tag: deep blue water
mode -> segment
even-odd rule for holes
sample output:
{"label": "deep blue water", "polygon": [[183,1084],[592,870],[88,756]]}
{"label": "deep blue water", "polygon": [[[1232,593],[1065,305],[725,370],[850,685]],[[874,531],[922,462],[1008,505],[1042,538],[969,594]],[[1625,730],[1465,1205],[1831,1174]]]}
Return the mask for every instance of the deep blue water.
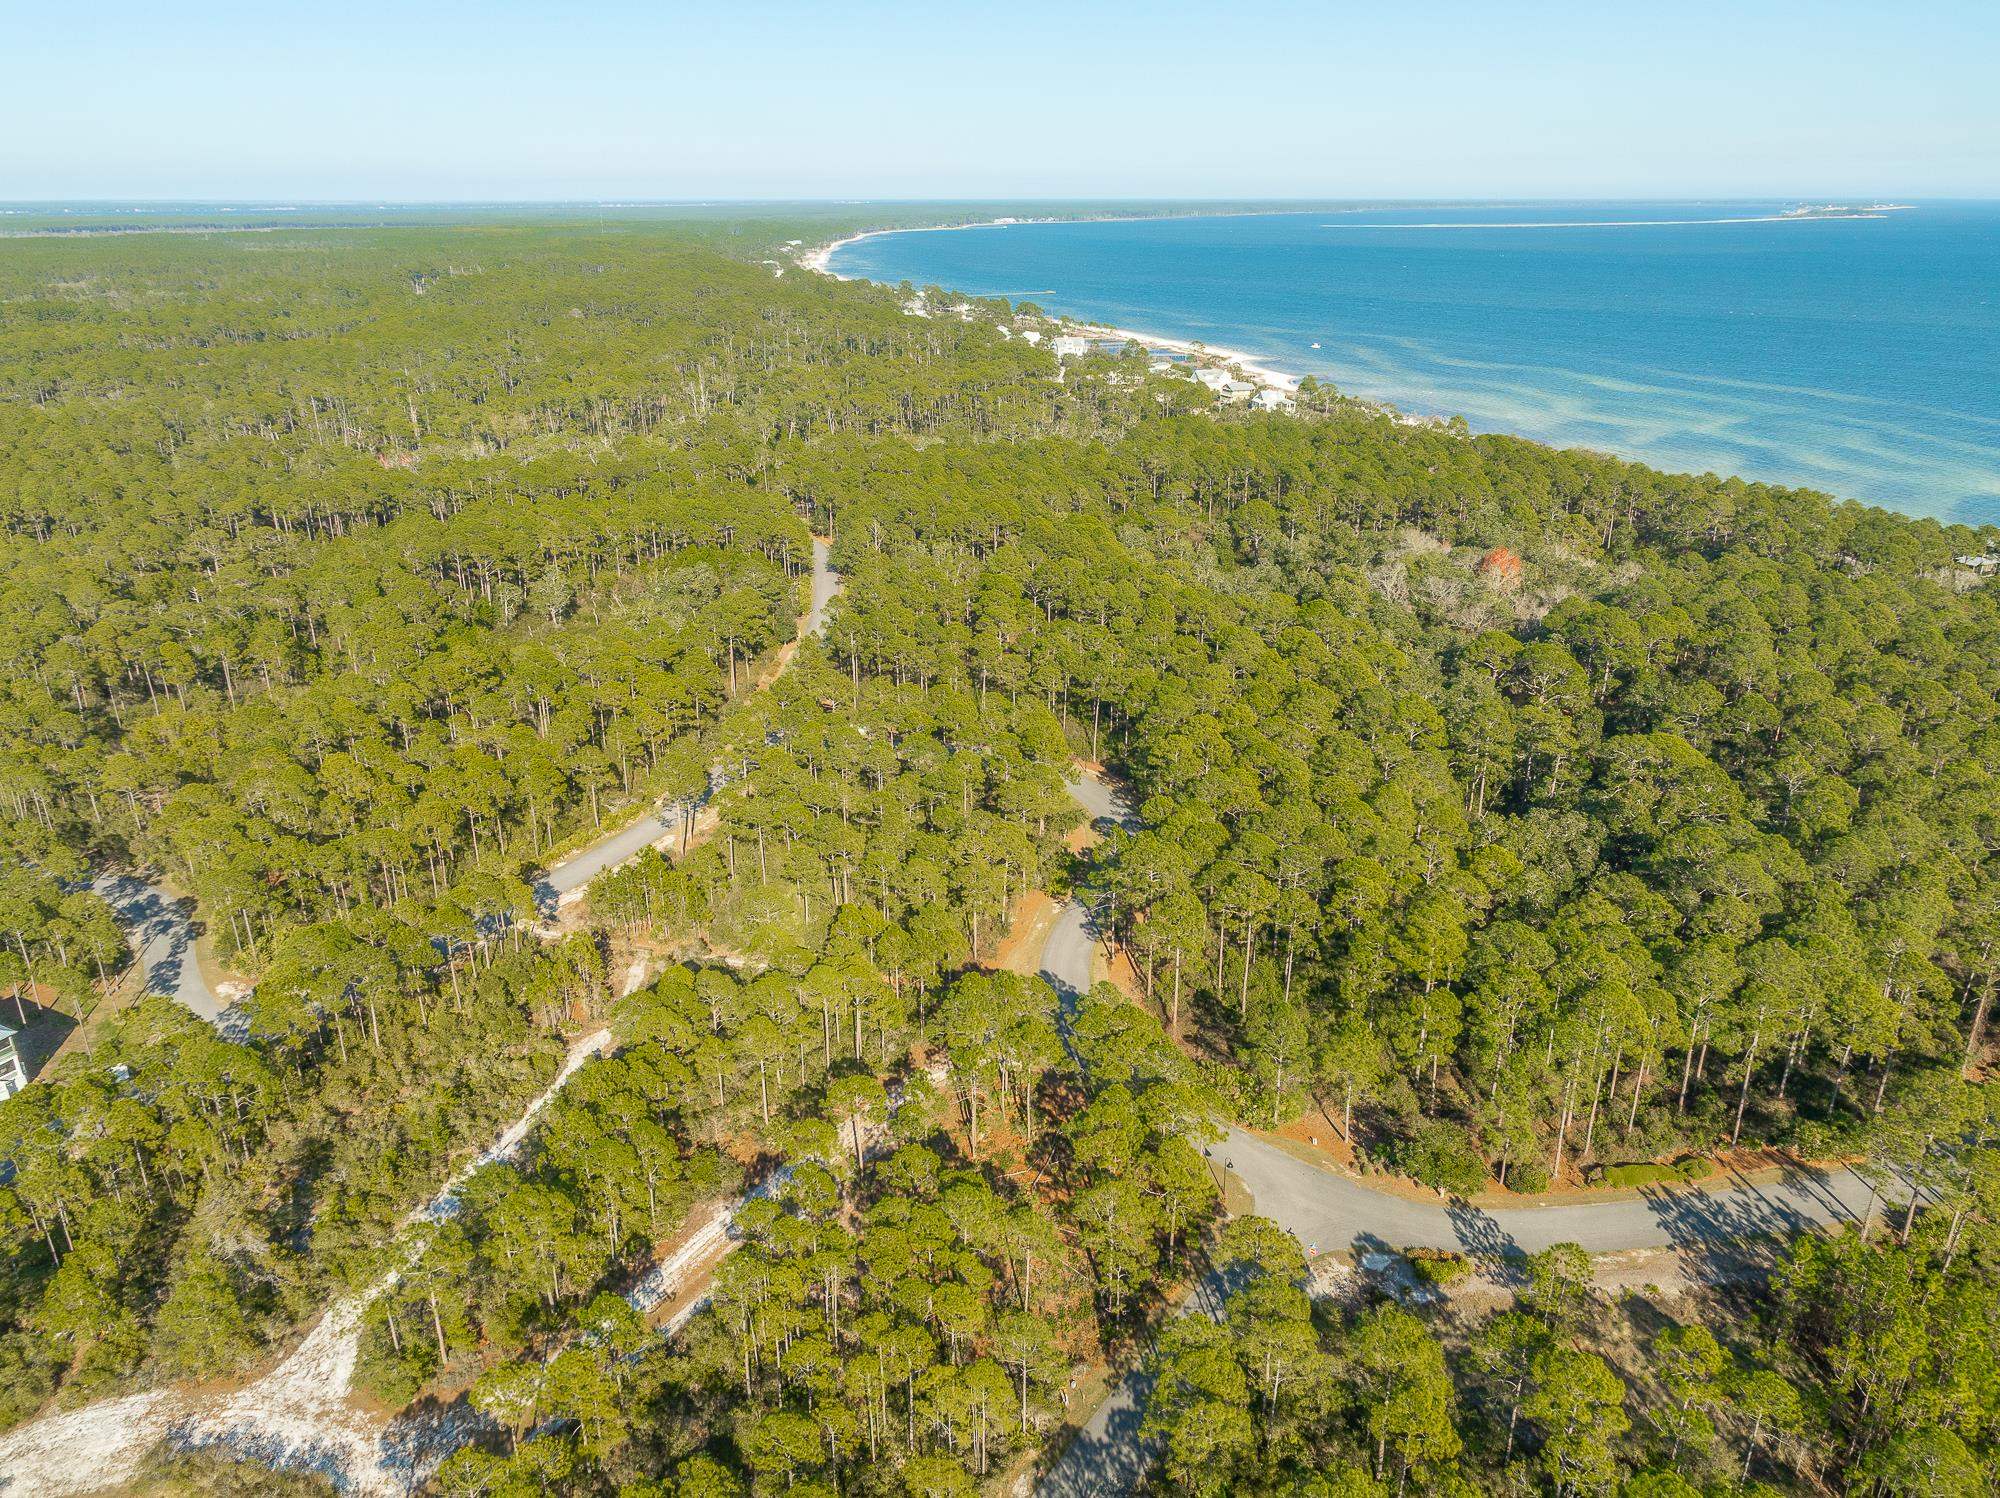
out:
{"label": "deep blue water", "polygon": [[1815,488],[1945,520],[2000,524],[2000,203],[1927,204],[1873,219],[1726,222],[1782,212],[1790,204],[1729,202],[1368,207],[1240,216],[1037,224],[881,235],[841,249],[832,268],[845,275],[1032,300],[1045,309],[1258,354],[1277,367],[1332,379],[1341,389],[1425,414],[1464,415],[1473,427],[1624,454],[1673,471],[1710,471]]}

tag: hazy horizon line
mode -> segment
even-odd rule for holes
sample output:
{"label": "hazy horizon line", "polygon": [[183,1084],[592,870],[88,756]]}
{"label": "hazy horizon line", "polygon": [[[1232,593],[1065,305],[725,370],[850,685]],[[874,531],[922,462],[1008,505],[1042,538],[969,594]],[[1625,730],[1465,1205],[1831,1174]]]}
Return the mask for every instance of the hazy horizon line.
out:
{"label": "hazy horizon line", "polygon": [[1725,203],[1896,198],[1935,203],[2000,201],[2000,195],[1959,195],[1776,191],[1760,193],[1729,192],[1647,193],[1543,193],[1476,195],[1461,193],[1415,193],[1408,195],[1258,195],[1254,196],[1130,194],[978,194],[957,196],[825,195],[654,197],[621,194],[574,197],[487,196],[409,197],[386,194],[349,197],[282,195],[264,197],[99,195],[70,197],[0,198],[0,209],[106,207],[137,209],[188,207],[281,209],[304,208],[464,207],[674,207],[847,206],[887,205],[910,206],[1023,203],[1084,205],[1097,203],[1235,205],[1412,204]]}

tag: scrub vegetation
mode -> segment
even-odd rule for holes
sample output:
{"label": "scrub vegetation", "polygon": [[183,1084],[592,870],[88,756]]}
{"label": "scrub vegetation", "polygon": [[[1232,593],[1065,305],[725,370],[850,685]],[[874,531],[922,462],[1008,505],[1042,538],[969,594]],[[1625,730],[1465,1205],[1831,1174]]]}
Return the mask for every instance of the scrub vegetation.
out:
{"label": "scrub vegetation", "polygon": [[[0,1112],[0,1419],[267,1362],[336,1296],[400,1272],[365,1312],[358,1380],[386,1406],[465,1398],[479,1433],[429,1480],[453,1494],[954,1494],[1017,1481],[1082,1417],[1078,1377],[1147,1357],[1161,1485],[1207,1493],[1990,1491],[2000,1428],[2000,1112],[1986,1074],[2000,957],[2000,591],[1953,561],[2000,540],[1793,492],[1404,421],[1310,383],[1288,415],[1240,411],[1129,349],[1057,362],[1010,331],[1033,311],[829,281],[771,262],[790,224],[502,225],[11,241],[0,255],[0,818],[0,991],[80,1019],[134,977],[96,873],[139,870],[192,897],[214,958],[255,987],[221,1030],[154,996],[111,1014]],[[1257,1216],[1227,1219],[1202,1147],[1221,1119],[1273,1130],[1311,1113],[1360,1157],[1448,1194],[1683,1185],[1731,1150],[1865,1158],[1885,1194],[1861,1231],[1797,1240],[1764,1283],[1646,1327],[1640,1359],[1607,1359],[1589,1260],[1565,1248],[1529,1260],[1507,1307],[1312,1303],[1301,1246]],[[985,965],[1031,891],[1087,889],[1130,983],[1073,994]],[[684,836],[605,876],[560,916],[534,887],[555,858],[665,802],[685,810]],[[664,1252],[748,1190],[704,1302],[664,1330],[625,1296]],[[471,1173],[448,1214],[414,1211],[550,1083],[573,1040],[607,1024],[616,1039],[538,1114],[518,1156]],[[1105,765],[1136,814],[1076,854],[1075,761]],[[793,645],[817,534],[844,583],[823,636]],[[160,1468],[172,1491],[237,1491],[225,1464]],[[1206,1275],[1224,1290],[1220,1317],[1165,1314]],[[1466,1259],[1417,1261],[1433,1302],[1467,1280]]]}

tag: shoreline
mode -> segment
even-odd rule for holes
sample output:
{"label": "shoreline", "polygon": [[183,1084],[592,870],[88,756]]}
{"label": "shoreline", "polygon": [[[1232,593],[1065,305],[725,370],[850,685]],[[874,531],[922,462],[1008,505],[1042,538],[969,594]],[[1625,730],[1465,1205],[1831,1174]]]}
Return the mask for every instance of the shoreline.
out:
{"label": "shoreline", "polygon": [[840,281],[851,281],[865,278],[845,275],[831,268],[831,257],[842,248],[868,239],[896,234],[950,232],[1021,225],[1042,225],[1062,223],[1141,222],[1154,215],[1127,215],[1070,219],[1047,217],[1007,217],[949,224],[919,225],[865,229],[799,254],[796,261],[801,268],[823,274]]}
{"label": "shoreline", "polygon": [[[1298,350],[1268,354],[1098,320],[1087,315],[1050,318],[1064,330],[1088,337],[1129,340],[1232,370],[1252,384],[1295,398],[1303,377],[1291,354],[1344,402],[1380,413],[1402,425],[1454,430],[1461,419],[1468,435],[1503,435],[1540,444],[1554,451],[1584,451],[1672,473],[1720,472],[1756,484],[1826,495],[1835,502],[1861,504],[1904,519],[1980,531],[2000,522],[1991,512],[1990,473],[1981,475],[1969,461],[1927,456],[1940,437],[1918,422],[1907,454],[1896,449],[1896,461],[1845,460],[1840,450],[1806,446],[1798,463],[1786,463],[1773,451],[1722,436],[1718,451],[1685,450],[1651,441],[1642,420],[1635,431],[1564,429],[1565,414],[1559,403],[1540,422],[1513,402],[1489,402],[1475,414],[1476,396],[1450,388],[1396,389],[1367,367],[1343,368],[1343,362]],[[1146,215],[1110,219],[994,218],[952,224],[869,228],[797,254],[799,264],[841,281],[866,281],[868,276],[840,272],[831,261],[846,246],[883,235],[1068,222],[1133,221],[1192,215]],[[1829,213],[1823,206],[1727,221],[1761,224],[1780,234],[1778,225],[1887,220],[1911,214],[1914,205],[1883,199]],[[1647,390],[1639,398],[1639,416],[1657,411],[1643,397],[1675,395],[1672,390]],[[1252,210],[1217,216],[1268,216],[1295,210]],[[1920,488],[1913,477],[1921,462],[1931,478]],[[1837,435],[1851,428],[1852,422],[1833,421],[1827,429]],[[1602,402],[1613,418],[1621,415],[1615,402]],[[1521,393],[1532,398],[1538,391],[1530,379]],[[1790,408],[1779,398],[1773,407],[1788,415]],[[1671,415],[1678,407],[1668,398],[1663,408]]]}
{"label": "shoreline", "polygon": [[[1274,389],[1289,397],[1295,395],[1304,377],[1266,362],[1267,356],[1205,343],[1201,340],[1060,317],[1085,337],[1122,340],[1207,361],[1235,371],[1260,388]],[[797,254],[798,266],[841,282],[865,280],[833,269],[831,259],[840,249],[873,238],[902,233],[954,232],[974,229],[1071,222],[1143,222],[1139,215],[1120,219],[1002,218],[959,224],[863,230]]]}
{"label": "shoreline", "polygon": [[[1028,217],[1006,216],[982,220],[939,224],[918,224],[865,229],[811,249],[798,251],[794,257],[799,267],[845,281],[861,279],[831,269],[831,256],[846,246],[872,238],[896,234],[947,232],[1029,225],[1148,222],[1187,218],[1229,218],[1279,216],[1299,210],[1286,207],[1222,208],[1210,211],[1084,215],[1072,217],[1040,216]],[[1349,211],[1329,208],[1326,212]]]}
{"label": "shoreline", "polygon": [[1304,377],[1265,363],[1265,356],[1208,344],[1202,341],[1095,323],[1077,323],[1082,336],[1097,338],[1115,338],[1138,343],[1149,349],[1160,349],[1208,360],[1239,373],[1261,388],[1276,389],[1289,397],[1295,395]]}

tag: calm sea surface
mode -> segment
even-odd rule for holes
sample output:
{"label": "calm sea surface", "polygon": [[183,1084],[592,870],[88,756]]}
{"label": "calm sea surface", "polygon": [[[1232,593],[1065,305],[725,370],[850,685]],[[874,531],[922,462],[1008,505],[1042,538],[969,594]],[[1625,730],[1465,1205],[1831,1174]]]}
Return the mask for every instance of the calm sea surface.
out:
{"label": "calm sea surface", "polygon": [[1022,225],[881,235],[841,249],[832,262],[839,274],[1031,300],[1049,310],[1236,349],[1414,412],[1465,416],[1474,428],[1621,453],[1673,471],[1709,471],[1816,488],[1946,520],[2000,524],[2000,203],[1928,204],[1872,219],[1758,221],[1790,204],[1730,202],[1367,207],[1245,216]]}

